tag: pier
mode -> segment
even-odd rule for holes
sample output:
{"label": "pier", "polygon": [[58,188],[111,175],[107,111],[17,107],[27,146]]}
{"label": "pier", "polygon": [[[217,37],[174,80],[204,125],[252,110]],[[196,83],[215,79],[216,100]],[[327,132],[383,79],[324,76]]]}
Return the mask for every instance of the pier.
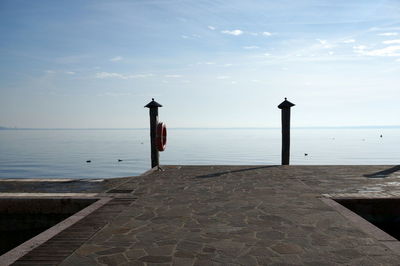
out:
{"label": "pier", "polygon": [[341,199],[373,199],[377,200],[400,199],[398,166],[261,166],[162,166],[162,171],[155,169],[140,176],[94,182],[72,181],[68,183],[47,181],[41,185],[37,182],[1,181],[1,198],[36,196],[41,197],[68,197],[68,193],[73,193],[75,197],[85,197],[98,198],[97,207],[87,208],[75,220],[65,224],[62,231],[43,232],[45,241],[7,255],[0,259],[16,265],[398,265],[400,261],[400,241],[374,226],[339,203]]}

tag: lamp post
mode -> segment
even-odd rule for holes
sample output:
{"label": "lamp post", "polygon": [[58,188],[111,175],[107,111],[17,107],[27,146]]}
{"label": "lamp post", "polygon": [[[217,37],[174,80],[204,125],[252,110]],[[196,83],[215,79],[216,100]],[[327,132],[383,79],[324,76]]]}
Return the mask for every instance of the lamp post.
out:
{"label": "lamp post", "polygon": [[285,99],[282,103],[278,105],[278,108],[282,110],[281,112],[282,126],[282,150],[281,159],[282,165],[289,165],[290,153],[290,108],[296,105],[288,101],[286,97]]}
{"label": "lamp post", "polygon": [[151,164],[152,168],[156,166],[159,166],[159,152],[156,146],[156,130],[158,122],[158,108],[163,106],[152,99],[152,101],[145,106],[145,108],[149,108],[150,122],[150,130],[151,150]]}

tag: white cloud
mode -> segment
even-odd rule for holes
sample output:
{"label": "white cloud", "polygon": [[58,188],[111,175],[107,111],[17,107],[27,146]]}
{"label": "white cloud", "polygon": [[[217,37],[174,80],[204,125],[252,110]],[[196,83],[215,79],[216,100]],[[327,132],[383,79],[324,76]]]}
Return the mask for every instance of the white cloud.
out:
{"label": "white cloud", "polygon": [[191,34],[190,36],[186,35],[181,35],[181,38],[186,39],[192,39],[201,38],[201,36],[196,34]]}
{"label": "white cloud", "polygon": [[333,55],[335,53],[333,51],[329,51],[328,53],[329,55]]}
{"label": "white cloud", "polygon": [[273,34],[270,32],[265,32],[267,31],[261,33],[263,34],[261,35],[266,36],[270,36]]}
{"label": "white cloud", "polygon": [[213,26],[208,26],[208,29],[212,30],[216,30],[217,29]]}
{"label": "white cloud", "polygon": [[238,29],[234,30],[227,30],[221,31],[221,33],[231,35],[238,36],[243,34],[243,31]]}
{"label": "white cloud", "polygon": [[365,46],[362,47],[362,49],[355,49],[355,52],[362,55],[371,56],[384,56],[395,57],[400,56],[400,46],[390,46],[380,49],[370,50],[366,50]]}
{"label": "white cloud", "polygon": [[213,62],[197,62],[197,65],[214,65],[217,63]]}
{"label": "white cloud", "polygon": [[218,76],[217,79],[222,79],[220,80],[226,79],[230,79],[230,76]]}
{"label": "white cloud", "polygon": [[243,48],[243,49],[252,50],[253,49],[257,49],[261,47],[255,46],[246,46],[244,47]]}
{"label": "white cloud", "polygon": [[141,78],[145,78],[153,76],[153,74],[124,74],[109,72],[99,72],[97,73],[96,73],[95,77],[99,79],[115,78],[122,79],[130,79]]}
{"label": "white cloud", "polygon": [[148,73],[150,74],[140,74],[128,75],[128,78],[145,78],[154,76],[155,75]]}
{"label": "white cloud", "polygon": [[357,46],[353,46],[353,49],[356,50],[363,50],[367,49],[367,46],[363,45],[359,45]]}
{"label": "white cloud", "polygon": [[400,39],[395,39],[397,40],[388,40],[381,42],[384,44],[400,44]]}
{"label": "white cloud", "polygon": [[118,73],[102,72],[98,72],[100,73],[96,73],[96,78],[102,79],[109,78],[117,78],[126,79],[126,76]]}
{"label": "white cloud", "polygon": [[331,44],[326,40],[320,39],[316,39],[320,44],[322,47],[323,48],[330,49],[328,48],[332,48],[336,45]]}
{"label": "white cloud", "polygon": [[354,39],[346,39],[348,40],[343,40],[342,43],[354,43],[357,41]]}
{"label": "white cloud", "polygon": [[164,77],[169,78],[180,78],[183,76],[181,75],[171,74],[169,75],[164,75]]}
{"label": "white cloud", "polygon": [[271,54],[269,53],[265,53],[262,55],[267,56],[271,56]]}
{"label": "white cloud", "polygon": [[385,32],[387,33],[383,33],[377,34],[380,36],[396,36],[399,34],[396,32]]}
{"label": "white cloud", "polygon": [[117,56],[110,59],[111,62],[115,62],[123,60],[123,57],[119,56]]}
{"label": "white cloud", "polygon": [[223,65],[225,67],[229,67],[234,65],[232,64],[228,63]]}
{"label": "white cloud", "polygon": [[73,75],[77,73],[72,71],[68,71],[64,73],[71,75]]}

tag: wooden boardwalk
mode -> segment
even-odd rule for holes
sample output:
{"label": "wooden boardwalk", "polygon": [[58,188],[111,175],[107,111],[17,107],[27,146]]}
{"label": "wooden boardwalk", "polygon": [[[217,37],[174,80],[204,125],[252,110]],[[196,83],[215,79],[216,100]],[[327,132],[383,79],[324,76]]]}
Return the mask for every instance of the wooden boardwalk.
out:
{"label": "wooden boardwalk", "polygon": [[[380,198],[385,197],[400,198],[400,174],[394,166],[165,166],[163,171],[154,171],[146,175],[128,178],[105,189],[112,193],[99,192],[98,196],[112,197],[111,203],[97,210],[16,262],[19,266],[47,260],[54,265],[142,265],[400,265],[400,247],[395,239],[378,230],[374,233],[366,224],[350,217],[325,201],[330,198]],[[90,230],[86,226],[91,220],[94,226]]]}

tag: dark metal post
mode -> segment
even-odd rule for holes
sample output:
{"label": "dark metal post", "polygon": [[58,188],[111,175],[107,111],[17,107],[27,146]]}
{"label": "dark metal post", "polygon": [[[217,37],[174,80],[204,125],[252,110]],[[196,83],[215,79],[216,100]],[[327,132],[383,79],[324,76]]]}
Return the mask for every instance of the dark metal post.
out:
{"label": "dark metal post", "polygon": [[290,102],[289,102],[286,97],[285,100],[277,107],[283,111],[281,111],[282,127],[282,165],[289,165],[290,151],[290,108],[294,106],[294,104]]}
{"label": "dark metal post", "polygon": [[159,152],[156,147],[156,141],[155,143],[156,134],[156,130],[158,122],[158,107],[162,107],[162,105],[154,101],[154,98],[151,99],[153,100],[144,107],[149,108],[150,120],[150,130],[151,150],[151,162],[152,168],[156,166],[159,166]]}

